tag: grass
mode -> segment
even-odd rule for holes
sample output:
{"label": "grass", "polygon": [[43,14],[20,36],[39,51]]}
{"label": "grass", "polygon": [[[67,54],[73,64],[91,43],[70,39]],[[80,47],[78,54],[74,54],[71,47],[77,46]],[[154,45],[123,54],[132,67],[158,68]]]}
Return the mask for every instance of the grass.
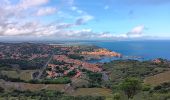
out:
{"label": "grass", "polygon": [[0,86],[1,86],[8,90],[13,89],[25,90],[36,91],[44,89],[49,90],[63,91],[61,90],[64,88],[65,84],[32,84],[28,83],[14,82],[1,82],[0,80]]}
{"label": "grass", "polygon": [[3,97],[1,98],[0,96],[0,100],[31,100],[35,100],[37,99],[33,99],[30,97],[22,97],[21,95],[20,99],[18,98],[20,97]]}
{"label": "grass", "polygon": [[157,75],[147,77],[144,79],[144,83],[147,84],[154,85],[152,86],[158,85],[165,82],[169,82],[170,80],[170,76],[169,78],[170,72],[170,71],[167,71],[159,74],[155,74]]}
{"label": "grass", "polygon": [[1,74],[6,75],[9,77],[14,78],[21,78],[19,79],[27,81],[32,79],[32,73],[36,71],[37,70],[23,70],[15,71],[17,70],[13,70],[11,71],[1,71]]}
{"label": "grass", "polygon": [[74,92],[69,95],[77,96],[82,95],[80,96],[85,96],[89,95],[94,96],[102,96],[111,97],[112,95],[112,91],[110,89],[100,88],[79,88]]}
{"label": "grass", "polygon": [[72,79],[72,85],[77,87],[81,87],[86,86],[87,87],[89,83],[88,81],[83,79],[77,78],[76,79]]}

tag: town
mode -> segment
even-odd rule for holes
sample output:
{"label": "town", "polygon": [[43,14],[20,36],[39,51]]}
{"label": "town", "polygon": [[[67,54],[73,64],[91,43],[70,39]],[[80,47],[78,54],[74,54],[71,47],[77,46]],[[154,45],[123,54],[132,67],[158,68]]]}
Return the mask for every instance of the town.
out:
{"label": "town", "polygon": [[[169,82],[170,78],[168,76],[170,72],[170,63],[167,59],[157,58],[146,61],[141,61],[130,59],[121,59],[125,56],[122,54],[112,51],[93,45],[81,45],[58,43],[54,44],[44,43],[0,43],[0,88],[2,92],[0,95],[3,99],[7,97],[18,100],[18,94],[25,99],[31,100],[35,100],[34,98],[40,100],[54,97],[62,100],[74,100],[74,98],[79,98],[78,100],[85,98],[94,98],[91,100],[103,100],[107,99],[120,100],[124,100],[124,98],[136,98],[144,93],[145,93],[147,98],[153,99],[153,95],[159,95],[164,97],[164,93],[168,93]],[[98,60],[107,57],[114,57],[121,60],[116,60],[106,63],[91,63],[90,60]],[[133,86],[136,91],[130,92],[128,85]],[[128,91],[121,87],[127,85]],[[135,82],[135,84],[130,84],[127,82]],[[51,92],[52,97],[48,96]],[[64,98],[70,98],[68,99],[62,99]],[[152,93],[149,92],[152,91]],[[138,93],[138,95],[135,94]]]}
{"label": "town", "polygon": [[[1,43],[0,46],[1,47],[0,58],[1,62],[6,66],[17,66],[22,69],[33,69],[40,70],[42,71],[38,71],[34,73],[33,72],[32,79],[36,79],[36,78],[40,72],[44,72],[46,73],[42,75],[39,76],[42,78],[48,78],[52,79],[60,77],[65,77],[69,76],[71,78],[77,78],[82,76],[83,75],[83,71],[85,70],[93,72],[97,72],[101,73],[103,69],[102,68],[102,64],[92,64],[85,60],[89,59],[99,59],[99,58],[104,56],[121,57],[121,54],[104,49],[94,46],[86,46],[80,45],[73,46],[53,44],[41,44],[25,43],[11,44],[5,43]],[[47,60],[51,59],[50,60],[50,61]],[[8,63],[11,62],[10,64]]]}

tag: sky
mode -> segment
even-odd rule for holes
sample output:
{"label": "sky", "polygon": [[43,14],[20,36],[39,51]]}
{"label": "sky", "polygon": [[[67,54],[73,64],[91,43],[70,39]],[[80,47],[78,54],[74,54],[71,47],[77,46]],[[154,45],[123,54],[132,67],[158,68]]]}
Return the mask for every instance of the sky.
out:
{"label": "sky", "polygon": [[170,0],[0,0],[0,39],[15,39],[20,40],[29,39],[33,39],[72,40],[119,40],[142,39],[170,39]]}

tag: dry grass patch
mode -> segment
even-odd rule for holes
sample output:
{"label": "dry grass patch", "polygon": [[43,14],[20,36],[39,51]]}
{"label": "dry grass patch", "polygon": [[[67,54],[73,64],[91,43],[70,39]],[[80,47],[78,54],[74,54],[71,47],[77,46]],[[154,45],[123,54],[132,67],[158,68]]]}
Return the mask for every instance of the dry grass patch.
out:
{"label": "dry grass patch", "polygon": [[8,77],[15,78],[21,78],[19,79],[23,80],[27,81],[32,79],[32,73],[33,73],[37,70],[21,70],[17,71],[13,70],[14,71],[2,71],[0,72],[4,75],[7,75]]}
{"label": "dry grass patch", "polygon": [[66,84],[32,84],[28,83],[16,82],[7,82],[0,80],[0,86],[3,87],[8,90],[12,89],[27,90],[34,91],[38,91],[43,89],[50,90],[62,91],[65,85]]}
{"label": "dry grass patch", "polygon": [[170,80],[170,71],[167,71],[156,75],[147,77],[144,79],[144,83],[147,84],[154,85],[152,86],[158,85],[165,82],[169,82]]}
{"label": "dry grass patch", "polygon": [[71,94],[71,95],[76,96],[80,95],[85,96],[89,95],[94,96],[106,96],[108,97],[112,96],[112,91],[110,89],[102,88],[78,88],[76,91]]}

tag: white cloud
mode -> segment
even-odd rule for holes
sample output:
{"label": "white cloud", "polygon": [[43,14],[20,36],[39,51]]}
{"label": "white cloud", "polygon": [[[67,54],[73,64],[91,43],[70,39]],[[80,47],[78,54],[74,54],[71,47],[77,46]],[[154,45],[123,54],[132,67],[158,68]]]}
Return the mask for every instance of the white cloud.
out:
{"label": "white cloud", "polygon": [[71,10],[77,12],[78,14],[82,14],[85,13],[85,12],[78,8],[79,7],[73,6],[72,5]]}
{"label": "white cloud", "polygon": [[52,7],[44,7],[46,8],[41,8],[38,10],[36,15],[38,16],[42,16],[52,14],[56,12],[56,8]]}
{"label": "white cloud", "polygon": [[48,0],[33,0],[35,1],[27,0],[21,0],[19,4],[17,5],[20,7],[24,8],[25,9],[37,6],[43,5],[48,3],[50,1]]}
{"label": "white cloud", "polygon": [[[20,1],[13,4],[9,1],[7,0],[3,0],[4,2],[1,1],[0,4],[1,5],[0,8],[0,36],[53,36],[66,38],[70,37],[74,38],[79,37],[83,37],[81,36],[85,35],[85,37],[90,37],[94,36],[94,33],[89,29],[71,30],[70,28],[80,25],[84,24],[93,19],[94,17],[85,12],[78,8],[72,5],[74,2],[74,0],[68,0],[70,1],[66,3],[69,3],[71,5],[71,9],[79,14],[78,16],[71,17],[72,20],[75,20],[75,18],[79,18],[74,22],[70,23],[66,23],[61,20],[54,23],[48,24],[46,24],[40,20],[38,19],[42,16],[52,14],[56,12],[56,8],[45,5],[50,1],[48,0],[36,0],[32,1],[28,0],[20,0]],[[62,12],[61,10],[57,12]],[[69,15],[65,16],[68,17],[68,16]]]}
{"label": "white cloud", "polygon": [[125,34],[115,34],[107,32],[102,32],[104,33],[97,34],[96,36],[101,39],[120,39],[127,38],[127,35]]}
{"label": "white cloud", "polygon": [[[27,0],[19,0],[21,1],[15,4],[11,4],[9,0],[2,0],[5,2],[0,2],[0,36],[44,36],[61,38],[68,39],[117,39],[133,37],[141,36],[145,27],[142,25],[136,27],[126,34],[118,34],[118,35],[110,33],[104,32],[101,33],[95,32],[94,33],[92,29],[85,28],[77,30],[74,30],[77,28],[72,28],[81,25],[83,25],[90,21],[94,19],[94,16],[90,15],[84,11],[73,5],[74,1],[75,0],[69,0],[69,4],[71,4],[71,10],[79,14],[76,17],[74,14],[72,15],[68,13],[62,12],[62,10],[59,10],[53,7],[47,7],[46,3],[47,4],[50,0],[33,0],[35,1]],[[75,20],[75,22],[67,23],[62,20],[49,24],[45,24],[44,22],[40,20],[38,21],[39,17],[41,20],[41,16],[52,14],[56,12],[57,11],[59,16],[63,15],[62,18],[64,19]],[[105,9],[109,9],[109,5],[107,8],[107,5]],[[70,6],[67,8],[70,9]]]}
{"label": "white cloud", "polygon": [[134,27],[131,31],[126,34],[130,37],[141,37],[143,34],[143,30],[144,32],[145,26],[144,25],[141,25]]}

